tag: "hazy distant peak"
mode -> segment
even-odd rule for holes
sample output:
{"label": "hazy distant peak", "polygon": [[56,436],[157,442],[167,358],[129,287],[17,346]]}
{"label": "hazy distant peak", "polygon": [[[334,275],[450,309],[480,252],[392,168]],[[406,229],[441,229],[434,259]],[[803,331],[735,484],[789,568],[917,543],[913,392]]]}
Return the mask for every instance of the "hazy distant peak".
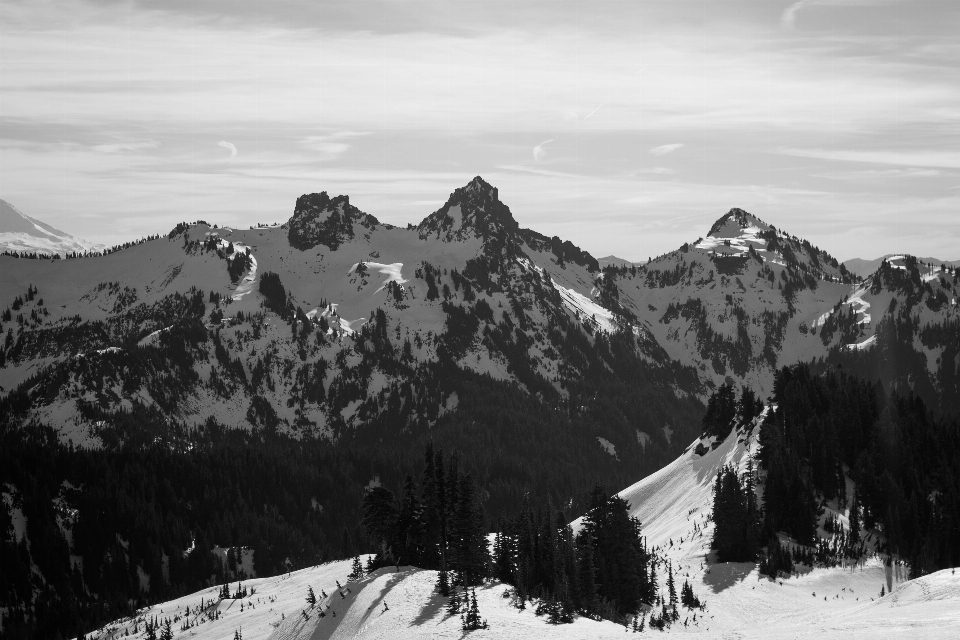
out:
{"label": "hazy distant peak", "polygon": [[[902,257],[906,254],[887,254],[878,258],[870,260],[857,258],[850,259],[843,262],[847,270],[861,277],[865,278],[875,273],[884,261],[898,256]],[[922,263],[930,264],[938,266],[942,264],[953,267],[960,266],[960,260],[942,260],[938,258],[930,257],[921,257],[916,259]]]}
{"label": "hazy distant peak", "polygon": [[53,254],[63,254],[101,249],[101,245],[76,238],[22,212],[9,202],[0,199],[0,250],[34,253]]}

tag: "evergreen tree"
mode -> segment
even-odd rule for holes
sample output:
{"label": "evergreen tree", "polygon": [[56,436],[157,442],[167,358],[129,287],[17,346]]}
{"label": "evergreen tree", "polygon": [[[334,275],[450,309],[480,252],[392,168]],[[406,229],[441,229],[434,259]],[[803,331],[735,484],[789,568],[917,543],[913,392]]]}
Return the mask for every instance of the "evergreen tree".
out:
{"label": "evergreen tree", "polygon": [[351,572],[348,576],[348,582],[355,582],[363,579],[365,574],[359,555],[356,555],[353,560],[352,565]]}
{"label": "evergreen tree", "polygon": [[456,553],[456,566],[458,582],[465,586],[480,584],[485,576],[488,559],[486,537],[484,530],[482,510],[476,498],[475,488],[471,476],[464,476],[459,483],[458,500],[454,524],[453,536]]}
{"label": "evergreen tree", "polygon": [[667,584],[669,600],[669,604],[671,611],[671,615],[674,621],[678,620],[677,604],[678,600],[672,568],[672,561],[668,561],[668,575]]}
{"label": "evergreen tree", "polygon": [[599,607],[599,601],[597,593],[596,574],[596,567],[594,563],[594,540],[588,531],[579,536],[577,545],[578,553],[579,587],[579,609],[585,612],[592,613],[597,611]]}
{"label": "evergreen tree", "polygon": [[752,473],[748,474],[745,488],[733,468],[727,465],[718,470],[714,485],[714,504],[713,517],[715,524],[711,547],[717,550],[718,559],[722,562],[754,560],[757,552],[758,526],[756,519],[756,505],[751,478]]}
{"label": "evergreen tree", "polygon": [[316,605],[317,599],[313,590],[312,587],[308,585],[308,591],[307,595],[305,599],[307,603],[312,607]]}
{"label": "evergreen tree", "polygon": [[437,592],[442,596],[446,597],[450,595],[450,588],[448,574],[444,565],[438,572],[438,581],[436,587]]}

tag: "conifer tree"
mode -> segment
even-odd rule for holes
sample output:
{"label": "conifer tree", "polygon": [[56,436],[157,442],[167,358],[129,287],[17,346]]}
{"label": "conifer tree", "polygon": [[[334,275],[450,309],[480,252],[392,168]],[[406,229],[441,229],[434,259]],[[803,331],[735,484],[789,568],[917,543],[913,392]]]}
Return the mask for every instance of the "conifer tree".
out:
{"label": "conifer tree", "polygon": [[667,586],[668,590],[669,604],[671,611],[671,616],[674,620],[678,619],[677,604],[678,600],[672,568],[672,561],[668,561],[668,573]]}
{"label": "conifer tree", "polygon": [[312,587],[308,585],[308,593],[305,599],[308,604],[312,607],[316,605],[317,599],[313,590]]}
{"label": "conifer tree", "polygon": [[436,588],[438,593],[442,596],[445,597],[449,596],[450,592],[449,578],[445,566],[443,566],[438,573],[438,580]]}
{"label": "conifer tree", "polygon": [[364,579],[364,570],[358,553],[354,558],[352,564],[351,572],[348,576],[348,582],[355,582]]}
{"label": "conifer tree", "polygon": [[596,571],[593,552],[594,546],[593,538],[589,532],[585,532],[579,536],[578,543],[579,558],[578,562],[580,599],[578,604],[581,611],[592,613],[598,610],[599,602],[597,594]]}

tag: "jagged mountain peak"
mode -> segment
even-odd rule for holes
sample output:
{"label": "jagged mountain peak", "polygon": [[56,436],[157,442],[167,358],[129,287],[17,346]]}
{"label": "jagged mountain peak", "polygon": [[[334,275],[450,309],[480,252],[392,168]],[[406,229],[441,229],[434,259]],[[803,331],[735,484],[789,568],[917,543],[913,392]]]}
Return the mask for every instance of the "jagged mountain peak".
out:
{"label": "jagged mountain peak", "polygon": [[[757,216],[739,208],[732,208],[713,224],[707,236],[698,240],[692,248],[706,251],[716,258],[724,259],[733,258],[744,259],[753,258],[762,263],[767,262],[802,271],[815,278],[824,279],[838,279],[849,284],[854,279],[837,260],[808,241],[789,234],[762,220]],[[739,271],[743,264],[736,267]]]}
{"label": "jagged mountain peak", "polygon": [[288,236],[291,246],[302,250],[306,250],[322,244],[334,251],[344,242],[355,237],[354,225],[358,225],[370,229],[379,224],[377,218],[360,210],[349,203],[349,195],[339,195],[332,198],[324,191],[320,193],[304,194],[297,199],[294,213],[288,222]]}
{"label": "jagged mountain peak", "polygon": [[443,207],[425,218],[417,227],[422,238],[434,235],[448,241],[461,241],[475,236],[485,240],[492,237],[501,238],[519,231],[519,225],[506,205],[499,200],[498,190],[485,181],[479,176],[475,176],[470,182],[451,193]]}

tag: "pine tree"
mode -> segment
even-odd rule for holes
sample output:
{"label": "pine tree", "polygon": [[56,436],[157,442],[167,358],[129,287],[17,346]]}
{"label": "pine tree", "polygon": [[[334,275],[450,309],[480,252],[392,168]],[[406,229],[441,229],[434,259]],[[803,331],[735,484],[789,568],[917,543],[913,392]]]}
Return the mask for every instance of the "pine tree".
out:
{"label": "pine tree", "polygon": [[676,621],[679,619],[679,614],[677,608],[678,601],[671,561],[668,564],[668,579],[667,583],[668,589],[671,620]]}
{"label": "pine tree", "polygon": [[448,602],[447,613],[452,616],[460,613],[461,605],[460,598],[458,592],[454,589],[449,601]]}
{"label": "pine tree", "polygon": [[468,474],[459,483],[459,488],[453,535],[456,551],[456,565],[458,582],[466,586],[480,584],[486,574],[487,556],[487,544],[484,530],[482,510],[477,499],[472,478]]}
{"label": "pine tree", "polygon": [[438,573],[438,580],[436,588],[438,592],[441,596],[446,597],[450,595],[450,588],[448,574],[444,565]]}
{"label": "pine tree", "polygon": [[364,570],[359,555],[356,555],[353,560],[351,572],[348,576],[348,582],[355,582],[364,579]]}
{"label": "pine tree", "polygon": [[580,597],[579,608],[589,614],[595,614],[600,606],[597,594],[596,569],[594,562],[594,541],[589,532],[584,532],[578,538],[578,545],[579,557],[578,561]]}
{"label": "pine tree", "polygon": [[164,623],[162,632],[159,640],[173,640],[173,633],[171,627],[171,623],[168,618]]}
{"label": "pine tree", "polygon": [[313,590],[312,587],[308,585],[308,593],[305,600],[312,607],[316,605],[317,599]]}
{"label": "pine tree", "polygon": [[486,622],[481,619],[478,607],[475,590],[472,593],[469,597],[464,598],[469,601],[466,611],[462,618],[462,628],[465,632],[483,628],[487,628]]}

